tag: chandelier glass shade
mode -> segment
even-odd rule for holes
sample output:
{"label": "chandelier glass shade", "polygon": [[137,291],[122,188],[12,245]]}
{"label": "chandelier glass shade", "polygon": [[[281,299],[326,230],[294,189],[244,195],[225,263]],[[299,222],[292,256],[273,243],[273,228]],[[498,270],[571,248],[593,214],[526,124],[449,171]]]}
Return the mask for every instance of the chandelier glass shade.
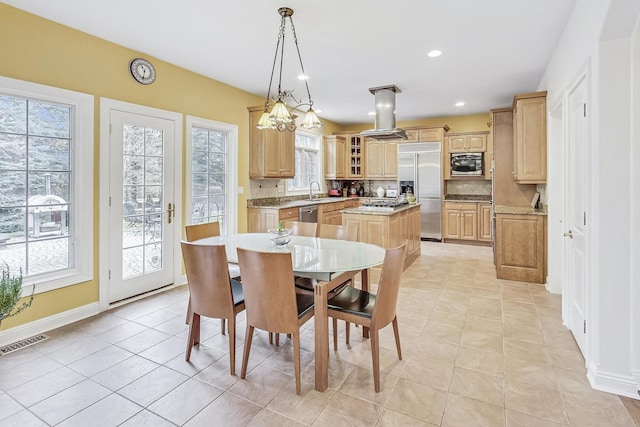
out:
{"label": "chandelier glass shade", "polygon": [[[257,129],[276,129],[279,131],[294,131],[296,128],[296,115],[291,112],[303,107],[308,107],[300,125],[304,129],[311,129],[321,127],[321,123],[312,107],[313,105],[301,57],[294,25],[292,20],[293,10],[286,7],[282,7],[277,10],[281,17],[281,21],[267,97],[265,103],[265,109],[257,125]],[[287,18],[289,20],[296,50],[307,94],[307,103],[295,98],[292,91],[282,89],[282,69],[284,57],[285,27]],[[274,76],[279,63],[277,97],[271,100],[271,90],[274,80]],[[287,98],[297,105],[289,107],[286,103]]]}

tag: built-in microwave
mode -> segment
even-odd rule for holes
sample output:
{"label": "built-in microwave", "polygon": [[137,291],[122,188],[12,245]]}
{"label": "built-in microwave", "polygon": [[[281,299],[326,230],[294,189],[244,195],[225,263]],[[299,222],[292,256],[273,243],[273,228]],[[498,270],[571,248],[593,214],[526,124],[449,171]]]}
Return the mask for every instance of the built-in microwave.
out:
{"label": "built-in microwave", "polygon": [[451,175],[454,176],[484,175],[483,166],[484,165],[483,158],[484,153],[480,152],[475,153],[450,153]]}

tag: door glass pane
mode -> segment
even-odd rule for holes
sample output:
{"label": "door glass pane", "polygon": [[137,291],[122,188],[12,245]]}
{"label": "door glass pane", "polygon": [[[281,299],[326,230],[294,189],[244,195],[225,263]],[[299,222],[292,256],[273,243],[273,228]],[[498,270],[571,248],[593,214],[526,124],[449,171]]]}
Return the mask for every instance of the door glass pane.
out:
{"label": "door glass pane", "polygon": [[164,164],[164,136],[162,130],[137,126],[124,125],[123,130],[123,207],[122,211],[123,229],[123,280],[161,270],[163,265],[162,243],[164,232],[163,216]]}

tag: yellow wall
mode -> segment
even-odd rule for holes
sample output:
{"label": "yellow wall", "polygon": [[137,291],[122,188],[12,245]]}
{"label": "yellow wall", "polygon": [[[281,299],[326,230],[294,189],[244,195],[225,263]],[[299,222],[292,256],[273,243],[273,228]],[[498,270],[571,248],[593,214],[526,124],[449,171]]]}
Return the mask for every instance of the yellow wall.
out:
{"label": "yellow wall", "polygon": [[[104,97],[237,125],[239,138],[238,157],[238,185],[248,189],[248,107],[265,103],[263,98],[191,72],[149,56],[106,41],[0,3],[0,75],[89,94],[95,96],[94,133],[94,188],[95,192],[94,211],[98,213],[99,118],[99,98]],[[81,284],[37,295],[31,307],[19,315],[2,321],[2,330],[98,301],[98,217],[96,216],[94,235],[94,280]],[[128,65],[131,59],[140,56],[150,59],[158,72],[156,82],[148,86],[139,85],[129,76]],[[246,193],[238,196],[238,230],[246,232]],[[338,128],[333,123],[323,122],[329,133]]]}

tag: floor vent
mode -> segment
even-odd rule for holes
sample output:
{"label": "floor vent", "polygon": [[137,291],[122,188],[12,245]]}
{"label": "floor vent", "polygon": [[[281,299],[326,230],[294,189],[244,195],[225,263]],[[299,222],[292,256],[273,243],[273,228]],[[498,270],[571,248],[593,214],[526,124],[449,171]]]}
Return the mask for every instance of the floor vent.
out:
{"label": "floor vent", "polygon": [[38,343],[43,341],[49,338],[47,335],[41,334],[13,343],[8,345],[0,348],[0,355],[4,356],[11,353]]}

